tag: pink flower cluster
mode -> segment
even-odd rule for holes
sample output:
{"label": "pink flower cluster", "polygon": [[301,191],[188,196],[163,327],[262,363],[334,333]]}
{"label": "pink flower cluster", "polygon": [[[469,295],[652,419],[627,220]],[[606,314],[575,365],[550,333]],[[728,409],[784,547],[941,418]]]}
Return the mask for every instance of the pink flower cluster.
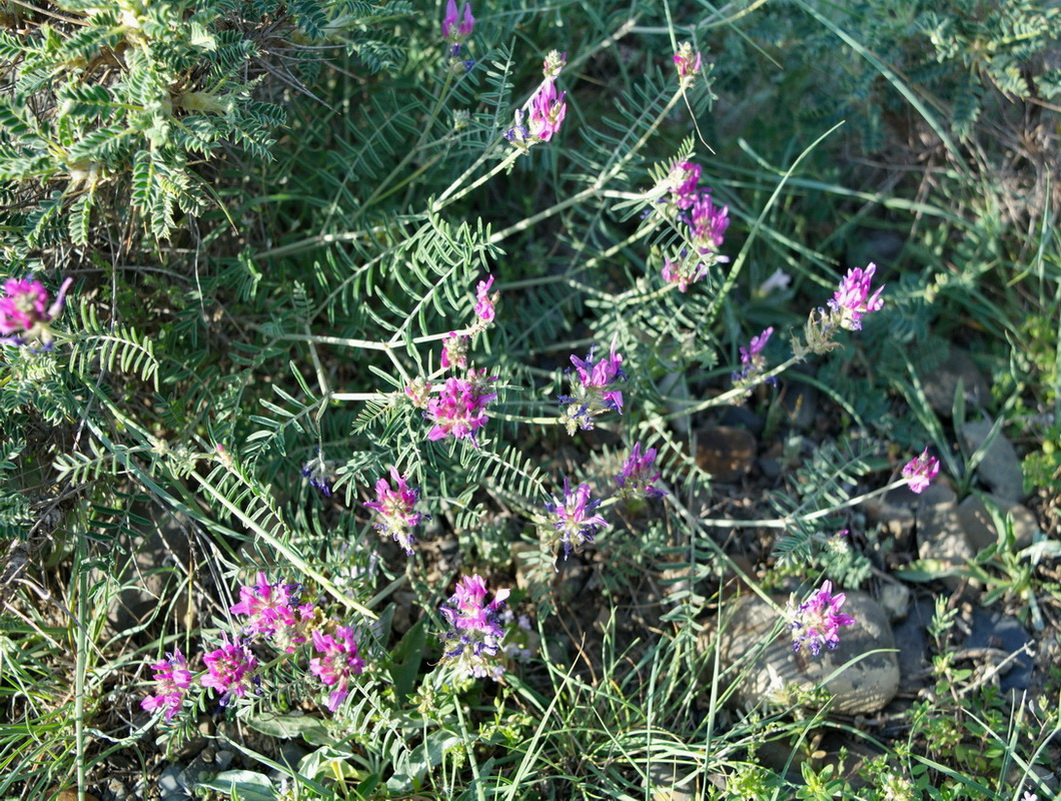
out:
{"label": "pink flower cluster", "polygon": [[3,295],[0,299],[0,344],[21,346],[37,339],[46,350],[54,338],[48,325],[62,312],[66,294],[74,278],[68,278],[63,281],[54,302],[50,302],[49,294],[41,283],[29,277],[22,279],[11,278],[4,282]]}
{"label": "pink flower cluster", "polygon": [[434,424],[428,434],[428,440],[435,441],[450,437],[458,439],[469,439],[475,444],[477,431],[485,425],[488,419],[486,412],[487,405],[497,397],[497,393],[489,391],[489,381],[495,381],[497,377],[486,377],[484,371],[477,371],[473,368],[468,370],[468,379],[448,378],[437,396],[428,401],[425,416]]}
{"label": "pink flower cluster", "polygon": [[792,631],[794,651],[798,651],[803,647],[808,648],[813,656],[817,656],[823,646],[831,650],[835,648],[839,642],[839,627],[856,624],[856,619],[839,611],[846,599],[845,593],[832,594],[832,582],[826,579],[819,590],[792,612],[789,627]]}
{"label": "pink flower cluster", "polygon": [[626,378],[621,368],[622,356],[617,353],[613,342],[609,356],[593,361],[593,347],[584,360],[572,355],[570,359],[576,370],[577,380],[571,379],[572,394],[559,396],[558,401],[566,407],[560,418],[571,435],[578,429],[592,430],[594,417],[609,411],[622,413],[623,397],[622,392],[614,387],[617,382]]}
{"label": "pink flower cluster", "polygon": [[681,292],[687,291],[688,287],[706,276],[711,266],[730,261],[718,252],[730,223],[728,206],[716,206],[712,200],[710,188],[700,189],[699,184],[702,173],[701,166],[687,160],[674,163],[664,180],[660,182],[655,190],[662,213],[683,224],[686,242],[673,257],[666,255],[661,275],[666,283],[676,284]]}
{"label": "pink flower cluster", "polygon": [[364,503],[366,507],[376,510],[379,520],[375,527],[383,537],[389,536],[403,548],[408,555],[412,555],[415,538],[411,530],[421,523],[427,516],[413,510],[420,497],[420,489],[410,489],[405,478],[394,467],[390,467],[390,476],[394,483],[393,490],[386,479],[382,478],[376,482],[377,501]]}
{"label": "pink flower cluster", "polygon": [[485,580],[479,574],[463,577],[457,584],[454,595],[440,608],[440,612],[450,627],[442,636],[444,648],[443,661],[451,661],[466,675],[478,678],[490,677],[498,680],[504,671],[503,666],[494,662],[500,650],[505,631],[502,616],[506,600],[510,593],[510,589],[499,589],[489,601]]}
{"label": "pink flower cluster", "polygon": [[230,607],[230,614],[248,617],[243,629],[245,635],[258,636],[271,641],[276,648],[292,654],[296,646],[307,641],[307,630],[315,621],[315,605],[301,600],[301,585],[296,584],[270,583],[264,572],[258,572],[256,584],[240,587],[240,602]]}
{"label": "pink flower cluster", "polygon": [[315,651],[323,656],[310,660],[310,671],[320,679],[324,685],[335,688],[330,694],[327,708],[334,713],[349,693],[349,685],[353,676],[362,674],[365,664],[363,658],[359,656],[356,633],[351,627],[337,626],[334,637],[315,630],[312,634]]}
{"label": "pink flower cluster", "polygon": [[[303,602],[300,597],[300,585],[282,582],[270,583],[264,573],[259,572],[254,584],[240,587],[240,601],[231,607],[231,613],[247,619],[239,635],[222,632],[219,646],[203,654],[203,669],[197,677],[189,670],[187,659],[178,649],[153,665],[155,688],[140,704],[148,713],[163,709],[166,723],[170,723],[179,712],[189,691],[196,686],[216,692],[222,708],[244,698],[259,686],[266,668],[297,654],[300,646],[310,641],[320,656],[309,660],[309,672],[320,679],[323,686],[334,688],[326,705],[333,713],[348,694],[351,677],[361,673],[365,664],[359,654],[355,630],[323,619],[312,604]],[[275,649],[281,655],[263,665],[253,649],[267,645]]]}
{"label": "pink flower cluster", "polygon": [[871,284],[876,268],[875,263],[869,263],[865,269],[856,268],[849,270],[840,283],[832,299],[828,301],[827,309],[819,308],[811,313],[805,326],[805,343],[797,348],[797,356],[807,352],[816,353],[826,353],[839,345],[832,340],[839,329],[861,330],[863,315],[881,310],[884,304],[881,294],[884,287],[878,287],[873,292]]}
{"label": "pink flower cluster", "polygon": [[557,93],[555,82],[564,65],[566,57],[552,51],[545,61],[543,71],[544,80],[530,101],[530,113],[524,124],[525,116],[523,110],[516,110],[514,125],[503,134],[506,140],[524,152],[531,146],[539,142],[547,142],[559,131],[566,114],[566,92]]}

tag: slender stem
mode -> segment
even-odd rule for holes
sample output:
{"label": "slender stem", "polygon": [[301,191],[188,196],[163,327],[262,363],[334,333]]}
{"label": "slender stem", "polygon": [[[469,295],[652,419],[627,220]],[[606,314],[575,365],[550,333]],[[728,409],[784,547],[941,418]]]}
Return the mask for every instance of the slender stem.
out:
{"label": "slender stem", "polygon": [[[436,213],[445,207],[470,193],[495,175],[509,167],[523,153],[519,150],[513,150],[500,162],[489,171],[478,178],[474,182],[458,192],[452,194],[456,188],[472,168],[455,181],[432,206],[432,211]],[[477,167],[479,162],[472,166]]]}
{"label": "slender stem", "polygon": [[86,663],[87,654],[86,601],[88,592],[87,581],[88,572],[85,567],[85,538],[75,536],[77,557],[75,561],[77,576],[76,630],[76,654],[74,708],[77,796],[78,801],[85,801],[86,774],[85,767],[85,756],[84,707]]}
{"label": "slender stem", "polygon": [[384,400],[392,396],[388,393],[379,393],[368,392],[364,393],[333,393],[328,397],[332,400],[350,402],[380,400]]}
{"label": "slender stem", "polygon": [[759,380],[754,385],[735,388],[709,399],[693,405],[683,410],[666,415],[663,419],[668,420],[696,413],[728,402],[744,396],[750,389],[763,383],[786,370],[793,365],[802,361],[804,357],[800,356],[792,356],[786,361],[759,376]]}
{"label": "slender stem", "polygon": [[845,508],[851,507],[905,485],[909,483],[904,479],[899,479],[884,487],[863,494],[850,499],[842,503],[804,515],[786,516],[779,519],[743,520],[698,518],[697,522],[706,526],[722,528],[761,528],[784,529],[788,528],[797,522],[803,523],[810,522],[829,516]]}
{"label": "slender stem", "polygon": [[348,347],[372,350],[387,351],[391,350],[391,346],[384,342],[307,334],[282,333],[276,339],[299,341],[322,344],[338,345]]}

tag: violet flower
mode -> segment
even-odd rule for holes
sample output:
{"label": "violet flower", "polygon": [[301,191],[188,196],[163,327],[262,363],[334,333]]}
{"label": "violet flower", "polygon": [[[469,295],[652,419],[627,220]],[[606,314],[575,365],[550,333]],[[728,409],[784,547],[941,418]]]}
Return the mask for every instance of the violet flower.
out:
{"label": "violet flower", "polygon": [[448,378],[438,396],[428,402],[425,416],[434,423],[428,435],[429,440],[435,441],[451,436],[457,439],[468,438],[476,445],[475,432],[486,424],[488,418],[485,411],[486,406],[497,397],[497,392],[487,392],[486,381],[494,381],[497,377],[486,377],[473,369],[468,371],[468,379]]}
{"label": "violet flower", "polygon": [[324,685],[335,688],[330,694],[327,707],[333,714],[349,693],[349,683],[353,676],[362,674],[366,662],[358,654],[358,645],[354,628],[340,626],[335,629],[335,636],[322,634],[319,630],[312,633],[312,640],[314,648],[321,656],[310,660],[310,671],[320,679]]}
{"label": "violet flower", "polygon": [[462,578],[456,585],[454,594],[439,610],[451,628],[442,637],[444,648],[443,659],[454,662],[457,668],[467,675],[478,678],[490,677],[496,679],[503,675],[504,669],[501,664],[491,664],[491,660],[498,655],[505,633],[501,615],[510,592],[507,588],[498,589],[491,600],[487,601],[487,590],[485,580],[478,574]]}
{"label": "violet flower", "polygon": [[877,266],[871,262],[865,270],[857,268],[851,269],[842,280],[829,305],[837,325],[848,330],[861,330],[861,321],[864,314],[881,310],[884,301],[880,296],[883,289],[883,285],[870,294],[872,280]]}
{"label": "violet flower", "polygon": [[680,209],[689,209],[697,199],[698,185],[702,172],[702,166],[688,161],[682,161],[673,166],[668,177],[668,184],[676,206]]}
{"label": "violet flower", "polygon": [[[714,205],[711,200],[710,190],[703,190],[691,202],[689,223],[692,242],[701,255],[715,254],[723,242],[725,232],[729,225],[728,206],[719,207]],[[728,259],[716,257],[716,261],[728,261]]]}
{"label": "violet flower", "polygon": [[45,349],[49,349],[54,338],[49,326],[64,308],[66,294],[73,281],[72,276],[64,280],[54,301],[49,304],[49,294],[43,285],[31,277],[21,279],[8,279],[3,286],[4,295],[0,299],[0,344],[20,346],[37,339]]}
{"label": "violet flower", "polygon": [[845,593],[832,594],[832,582],[826,579],[818,591],[791,613],[791,621],[788,626],[792,631],[794,651],[798,651],[805,646],[810,650],[813,656],[817,656],[823,646],[831,650],[835,648],[839,641],[838,629],[842,626],[852,625],[858,622],[854,618],[839,611],[846,599]]}
{"label": "violet flower", "polygon": [[569,481],[565,477],[563,499],[553,495],[552,501],[544,503],[545,509],[551,513],[551,524],[560,534],[560,541],[564,547],[564,559],[566,560],[572,549],[579,551],[588,543],[592,543],[598,530],[608,525],[604,518],[594,512],[602,501],[590,499],[590,485],[582,483],[572,492]]}
{"label": "violet flower", "polygon": [[152,712],[158,709],[165,709],[165,723],[170,723],[181,707],[186,693],[193,681],[193,676],[187,669],[186,658],[176,647],[172,653],[166,655],[166,659],[158,662],[151,666],[155,674],[156,690],[155,695],[149,695],[141,701],[141,706],[145,711]]}
{"label": "violet flower", "polygon": [[390,536],[404,549],[407,555],[412,555],[415,542],[411,529],[420,524],[428,516],[413,510],[420,497],[420,489],[410,489],[405,478],[399,474],[395,467],[390,467],[390,475],[395,485],[393,490],[386,479],[380,478],[376,484],[377,501],[364,503],[364,505],[377,511],[379,520],[375,527],[382,537]]}
{"label": "violet flower", "polygon": [[206,688],[212,688],[221,694],[220,705],[225,708],[233,698],[243,698],[256,681],[254,673],[258,665],[257,659],[243,641],[230,641],[227,634],[222,634],[222,643],[220,647],[204,656],[204,661],[208,672],[200,678],[200,684]]}
{"label": "violet flower", "polygon": [[930,455],[927,446],[924,451],[917,457],[909,461],[902,469],[902,475],[909,487],[914,493],[921,494],[938,474],[940,469],[940,461],[935,457]]}
{"label": "violet flower", "polygon": [[458,45],[471,35],[475,20],[469,3],[464,3],[462,16],[458,14],[458,8],[456,0],[448,0],[446,13],[442,25],[442,37],[449,43]]}
{"label": "violet flower", "polygon": [[747,348],[739,347],[741,370],[734,372],[732,376],[733,383],[737,387],[745,387],[749,388],[758,382],[760,374],[764,371],[766,364],[765,358],[762,353],[775,329],[771,326],[763,330],[758,336],[752,337]]}
{"label": "violet flower", "polygon": [[632,448],[619,473],[615,477],[620,496],[631,497],[646,495],[661,497],[666,494],[665,490],[660,489],[652,485],[660,478],[660,472],[654,469],[657,452],[655,448],[650,448],[642,453],[641,444],[637,442]]}
{"label": "violet flower", "polygon": [[324,460],[320,450],[318,449],[316,456],[304,465],[301,469],[300,473],[302,477],[307,479],[311,485],[321,492],[326,497],[331,497],[332,491],[329,481],[330,469],[328,465]]}
{"label": "violet flower", "polygon": [[559,419],[566,425],[569,434],[574,434],[576,429],[589,430],[593,429],[593,418],[607,411],[622,413],[623,397],[622,392],[613,388],[615,383],[626,378],[621,368],[622,356],[617,353],[613,342],[609,357],[593,361],[593,347],[584,360],[572,355],[570,359],[577,372],[577,380],[571,379],[572,395],[558,397],[559,402],[567,407]]}

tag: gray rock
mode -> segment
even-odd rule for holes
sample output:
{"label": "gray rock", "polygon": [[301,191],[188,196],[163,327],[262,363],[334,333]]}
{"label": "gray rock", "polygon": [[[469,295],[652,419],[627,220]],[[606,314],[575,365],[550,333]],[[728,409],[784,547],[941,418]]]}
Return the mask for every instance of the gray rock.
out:
{"label": "gray rock", "polygon": [[[1020,461],[1012,444],[1000,431],[982,456],[982,460],[976,468],[976,473],[988,486],[996,496],[1012,503],[1020,502],[1025,496],[1023,485],[1023,473]],[[969,421],[962,426],[961,434],[968,450],[973,453],[985,443],[993,425],[990,420]]]}
{"label": "gray rock", "polygon": [[179,793],[184,793],[186,788],[181,779],[181,775],[183,771],[182,766],[175,764],[170,764],[164,769],[159,778],[158,787],[161,793],[165,797],[169,797]]}
{"label": "gray rock", "polygon": [[[958,512],[964,529],[973,547],[978,550],[982,550],[997,542],[998,533],[983,498],[977,495],[970,495],[959,505]],[[1000,511],[1011,519],[1017,549],[1025,548],[1031,544],[1038,529],[1035,515],[1026,507],[989,494],[987,500],[997,506]]]}
{"label": "gray rock", "polygon": [[908,690],[919,687],[929,679],[931,672],[931,668],[927,630],[934,614],[934,604],[926,599],[918,599],[912,606],[906,618],[892,627],[896,644],[899,650],[898,657],[902,686]]}
{"label": "gray rock", "polygon": [[701,797],[701,790],[694,771],[687,773],[682,771],[678,765],[668,761],[654,761],[650,766],[644,781],[644,786],[652,791],[651,801],[692,801]]}
{"label": "gray rock", "polygon": [[[974,558],[976,553],[967,538],[959,517],[955,493],[943,484],[934,484],[924,491],[915,513],[917,524],[918,552],[920,559],[936,561],[942,571],[964,569],[968,560]],[[958,574],[940,577],[950,590],[956,590],[963,580]]]}
{"label": "gray rock", "polygon": [[[751,665],[736,694],[739,703],[750,706],[772,696],[778,697],[790,682],[807,692],[822,685],[832,697],[829,710],[842,714],[868,714],[879,710],[889,703],[898,690],[900,675],[896,653],[876,653],[863,657],[867,652],[896,647],[884,609],[866,593],[853,591],[848,593],[843,612],[855,618],[857,623],[842,630],[839,644],[834,651],[824,650],[816,657],[804,651],[794,653],[791,641],[785,634],[770,641]],[[747,654],[757,652],[773,628],[778,615],[774,608],[757,596],[745,596],[738,602],[719,637],[720,659],[728,668]]]}
{"label": "gray rock", "polygon": [[[1028,689],[1031,683],[1034,661],[1031,655],[1024,649],[1029,640],[1027,633],[1016,618],[1012,616],[977,608],[973,613],[970,633],[965,646],[971,649],[989,649],[993,651],[1004,652],[1007,656],[1020,651],[1021,653],[1000,667],[998,686],[1003,691]],[[1000,654],[997,661],[1000,665],[1003,658]],[[978,662],[986,661],[980,658]]]}
{"label": "gray rock", "polygon": [[985,405],[990,397],[990,387],[979,370],[966,351],[950,344],[947,354],[942,362],[922,376],[922,385],[926,396],[930,404],[936,412],[948,416],[952,414],[959,381],[963,384],[966,405],[974,408]]}
{"label": "gray rock", "polygon": [[909,588],[897,581],[883,581],[880,586],[877,593],[879,604],[888,613],[889,620],[893,623],[906,617],[909,609],[912,594]]}

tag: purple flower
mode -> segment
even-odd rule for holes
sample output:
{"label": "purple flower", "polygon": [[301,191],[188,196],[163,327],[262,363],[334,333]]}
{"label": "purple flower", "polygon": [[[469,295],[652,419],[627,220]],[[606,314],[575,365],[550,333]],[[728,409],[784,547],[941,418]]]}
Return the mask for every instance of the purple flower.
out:
{"label": "purple flower", "polygon": [[472,369],[468,372],[469,379],[448,378],[438,397],[429,401],[424,415],[434,423],[428,435],[428,439],[434,441],[451,436],[458,439],[469,438],[475,445],[475,432],[484,426],[488,419],[485,410],[486,405],[497,397],[497,392],[487,392],[486,382],[496,380],[496,377],[486,377]]}
{"label": "purple flower", "polygon": [[702,171],[702,166],[688,161],[682,161],[673,166],[668,177],[668,182],[671,194],[675,196],[675,205],[680,209],[689,209],[697,198],[698,186]]}
{"label": "purple flower", "polygon": [[713,253],[722,245],[724,234],[729,225],[728,206],[718,207],[711,202],[710,190],[706,190],[699,193],[692,201],[690,208],[690,225],[692,242],[702,255]]}
{"label": "purple flower", "polygon": [[739,348],[741,364],[747,367],[759,368],[763,365],[764,360],[761,354],[775,329],[771,326],[764,330],[757,336],[752,338],[747,349],[743,348]]}
{"label": "purple flower", "polygon": [[313,646],[322,656],[310,660],[310,671],[321,679],[324,685],[335,688],[330,694],[327,707],[333,714],[349,693],[349,683],[352,677],[362,673],[365,665],[364,661],[358,654],[358,646],[355,632],[352,628],[340,626],[335,629],[335,636],[326,635],[317,630],[312,633]]}
{"label": "purple flower", "polygon": [[478,282],[476,292],[476,303],[474,309],[476,315],[485,323],[490,323],[494,321],[496,312],[495,305],[498,299],[499,293],[490,294],[489,291],[494,282],[494,276],[490,273],[485,281]]}
{"label": "purple flower", "polygon": [[917,457],[909,461],[902,469],[902,475],[914,493],[919,494],[924,491],[938,474],[940,469],[940,464],[937,458],[929,455],[927,446],[924,451]]}
{"label": "purple flower", "polygon": [[818,591],[792,613],[789,627],[793,633],[793,649],[798,652],[804,644],[810,650],[812,655],[817,656],[823,645],[832,651],[839,642],[838,627],[852,625],[857,622],[854,618],[839,611],[846,599],[845,593],[832,594],[832,582],[826,579]]}
{"label": "purple flower", "polygon": [[470,3],[465,3],[463,7],[463,17],[458,25],[459,16],[456,0],[448,0],[446,14],[442,23],[442,35],[445,40],[454,44],[458,44],[466,39],[471,35],[475,21],[471,11]]}
{"label": "purple flower", "polygon": [[530,116],[524,125],[524,113],[518,109],[515,114],[515,125],[503,134],[509,142],[524,150],[534,144],[550,140],[554,134],[558,132],[566,114],[565,92],[557,95],[554,79],[546,79],[531,100]]}
{"label": "purple flower", "polygon": [[861,330],[861,319],[864,314],[880,310],[883,306],[883,300],[880,296],[884,286],[878,287],[874,293],[870,295],[871,283],[877,265],[871,262],[865,270],[857,268],[851,269],[842,280],[829,305],[835,319],[833,322],[843,328],[850,330]]}
{"label": "purple flower", "polygon": [[329,476],[330,470],[327,464],[323,459],[319,448],[316,456],[304,465],[301,469],[301,476],[307,479],[311,485],[317,489],[326,497],[331,497],[332,491],[329,481]]}
{"label": "purple flower", "polygon": [[620,495],[631,497],[641,495],[650,495],[661,497],[667,493],[663,490],[651,485],[660,478],[660,472],[654,469],[657,452],[655,448],[649,448],[642,454],[640,443],[635,443],[619,474],[614,477],[620,490]]}
{"label": "purple flower", "polygon": [[560,534],[560,541],[564,547],[564,559],[568,557],[572,549],[579,550],[586,544],[594,541],[594,536],[599,529],[608,525],[604,518],[593,513],[602,501],[590,499],[590,488],[588,484],[581,484],[572,492],[569,482],[565,477],[563,500],[553,495],[552,502],[547,502],[543,505],[552,515],[552,524]]}
{"label": "purple flower", "polygon": [[208,672],[200,678],[201,685],[206,688],[212,688],[221,694],[220,703],[222,707],[227,706],[233,697],[242,698],[251,687],[255,679],[254,672],[258,665],[258,661],[248,647],[241,641],[230,642],[227,634],[223,634],[221,647],[203,656]]}
{"label": "purple flower", "polygon": [[395,467],[390,467],[390,476],[396,486],[393,490],[386,479],[380,478],[376,484],[377,501],[364,503],[365,506],[376,510],[381,521],[374,525],[382,536],[390,536],[403,547],[407,555],[412,555],[415,539],[410,529],[420,524],[427,516],[413,510],[420,497],[420,489],[409,489],[405,478],[399,474]]}
{"label": "purple flower", "polygon": [[702,62],[701,53],[693,50],[691,43],[685,42],[679,46],[673,57],[673,61],[682,84],[691,79],[700,71]]}
{"label": "purple flower", "polygon": [[445,335],[440,357],[441,368],[448,369],[455,366],[463,369],[467,368],[467,352],[471,337],[467,335],[459,335],[454,332],[450,332]]}
{"label": "purple flower", "polygon": [[60,288],[55,301],[49,304],[49,294],[40,282],[29,277],[24,279],[9,279],[3,284],[4,296],[0,298],[0,343],[19,346],[37,338],[45,348],[50,347],[53,336],[48,325],[62,312],[66,294],[73,281],[72,277],[65,279]]}
{"label": "purple flower", "polygon": [[444,645],[443,659],[455,661],[458,668],[466,674],[477,678],[490,677],[497,679],[505,671],[501,665],[490,665],[490,659],[497,656],[505,633],[501,615],[510,590],[505,588],[499,589],[488,603],[486,582],[480,575],[465,576],[457,583],[454,594],[439,610],[451,628],[442,637]]}
{"label": "purple flower", "polygon": [[145,711],[152,712],[158,709],[165,709],[165,720],[168,724],[181,708],[186,691],[190,688],[193,678],[191,672],[187,670],[186,658],[176,647],[173,653],[166,655],[166,659],[156,663],[151,666],[155,673],[156,691],[154,695],[149,695],[142,700],[141,706]]}
{"label": "purple flower", "polygon": [[622,357],[617,353],[613,341],[610,356],[594,362],[592,347],[585,360],[573,355],[569,358],[576,369],[577,379],[571,378],[572,395],[560,395],[557,400],[566,407],[559,420],[566,425],[569,434],[573,434],[576,429],[591,430],[596,416],[608,411],[622,412],[623,398],[622,392],[612,388],[615,382],[626,379],[621,367]]}
{"label": "purple flower", "polygon": [[[733,383],[738,387],[749,387],[749,395],[751,386],[758,382],[759,376],[764,370],[766,366],[765,358],[761,355],[775,329],[771,326],[764,330],[757,336],[751,339],[747,348],[739,348],[740,358],[742,369],[732,374]],[[777,380],[771,377],[771,383]]]}

